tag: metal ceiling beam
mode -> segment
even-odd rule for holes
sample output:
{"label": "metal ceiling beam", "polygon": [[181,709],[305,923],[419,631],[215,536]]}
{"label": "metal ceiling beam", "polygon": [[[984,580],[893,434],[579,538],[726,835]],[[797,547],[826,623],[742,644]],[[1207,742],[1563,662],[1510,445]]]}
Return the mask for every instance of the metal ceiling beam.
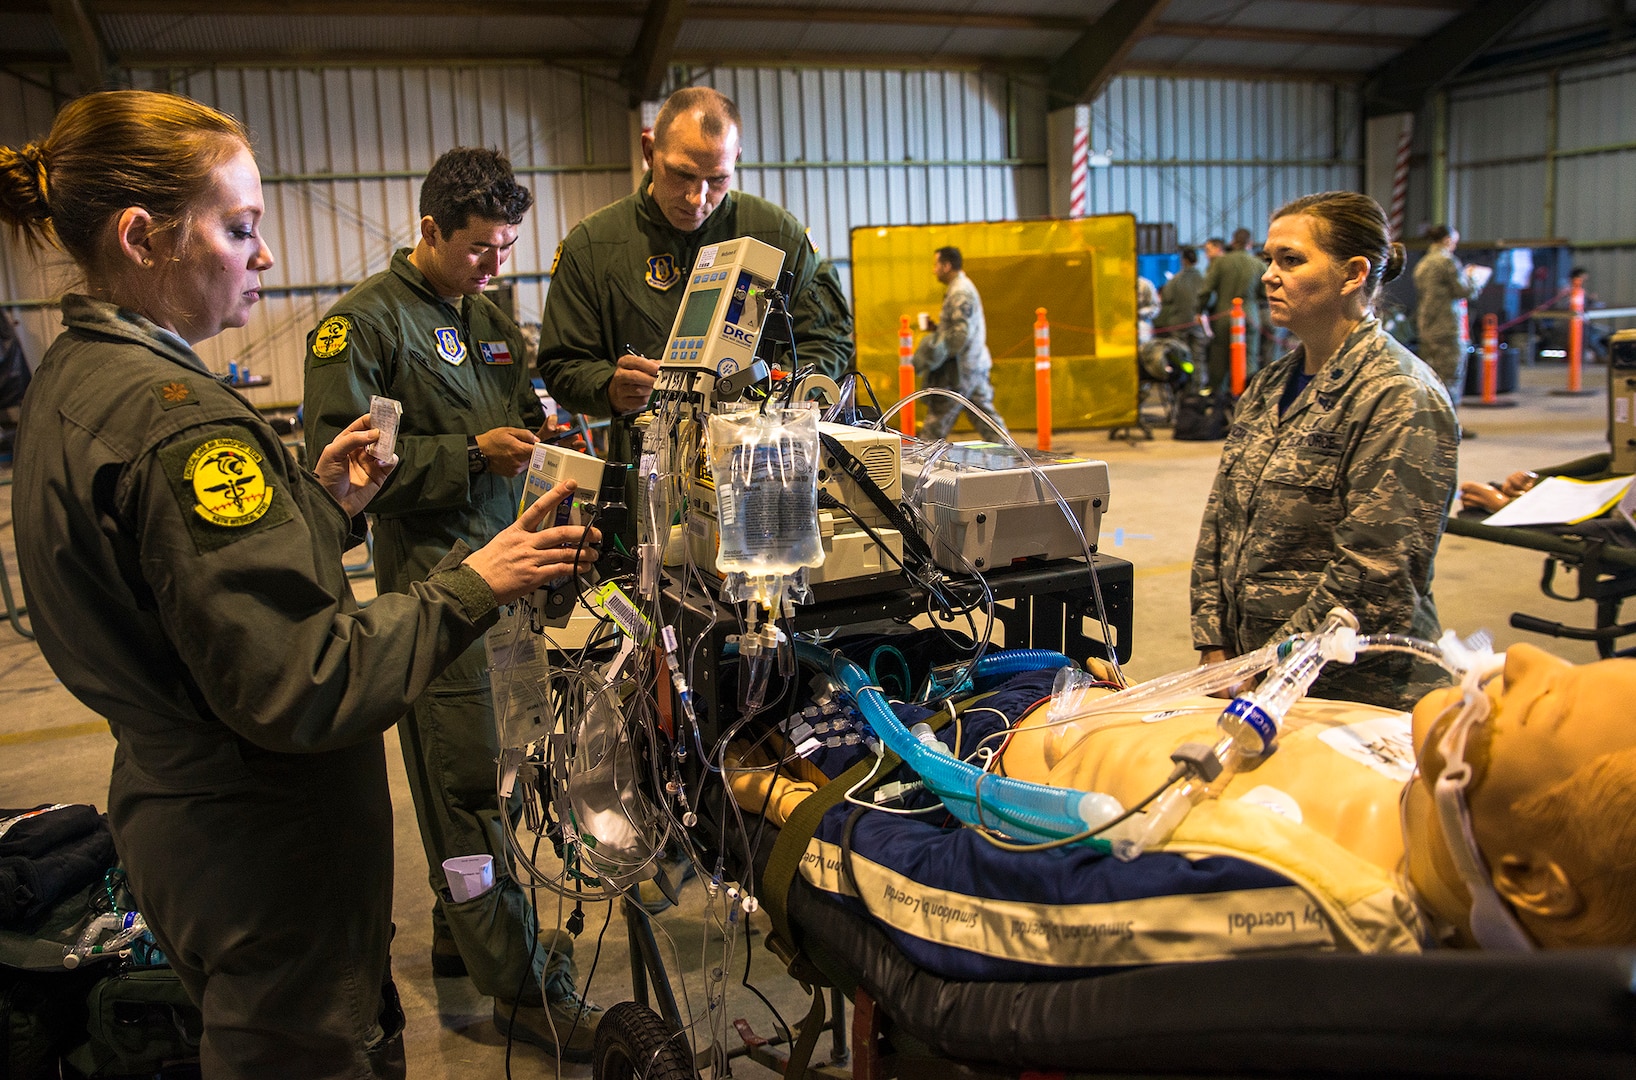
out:
{"label": "metal ceiling beam", "polygon": [[1545,0],[1487,0],[1456,17],[1432,35],[1376,69],[1364,85],[1364,115],[1371,116],[1418,110],[1432,90],[1454,76],[1522,19],[1542,4]]}
{"label": "metal ceiling beam", "polygon": [[1360,7],[1373,9],[1388,8],[1447,11],[1452,13],[1468,10],[1481,5],[1476,0],[1299,0],[1299,2],[1314,3],[1344,4],[1351,7]]}
{"label": "metal ceiling beam", "polygon": [[1048,67],[1048,108],[1055,109],[1092,101],[1119,68],[1134,44],[1149,32],[1167,7],[1169,0],[1117,0],[1060,56]]}
{"label": "metal ceiling beam", "polygon": [[[528,0],[334,0],[216,0],[98,0],[97,9],[102,14],[147,16],[330,15],[344,17],[403,16],[496,17],[552,19],[595,18],[643,19],[650,5],[624,0],[539,3]],[[955,29],[1038,30],[1081,32],[1090,24],[1085,19],[1059,16],[944,12],[924,9],[875,9],[708,4],[689,7],[688,19],[747,22],[793,22],[826,24],[920,26]],[[0,13],[44,13],[48,8],[49,0],[0,0]]]}
{"label": "metal ceiling beam", "polygon": [[[481,0],[472,3],[444,0],[250,0],[97,0],[96,9],[100,15],[143,16],[218,16],[229,17],[249,15],[287,16],[291,15],[421,17],[454,17],[464,19],[479,17],[540,18],[642,18],[648,9],[647,4],[625,0],[554,2],[548,6],[529,0]],[[57,0],[0,0],[0,14],[43,13],[55,5]]]}
{"label": "metal ceiling beam", "polygon": [[1347,85],[1356,85],[1362,81],[1363,72],[1320,69],[1308,70],[1247,65],[1181,63],[1167,64],[1144,61],[1136,61],[1121,67],[1118,73],[1124,75],[1187,79],[1211,79],[1265,82],[1328,83]]}
{"label": "metal ceiling beam", "polygon": [[630,108],[635,108],[644,101],[655,100],[662,85],[665,70],[671,62],[676,39],[687,10],[687,0],[650,0],[636,44],[620,73],[619,82],[628,91]]}
{"label": "metal ceiling beam", "polygon": [[1421,40],[1415,36],[1257,26],[1158,22],[1152,28],[1149,36],[1160,36],[1316,46],[1323,45],[1363,47],[1397,50],[1408,48]]}
{"label": "metal ceiling beam", "polygon": [[75,80],[81,93],[87,93],[101,88],[106,84],[108,75],[107,52],[95,23],[80,0],[50,0],[49,8],[53,24],[67,51],[72,65]]}
{"label": "metal ceiling beam", "polygon": [[813,6],[799,7],[770,6],[698,5],[689,9],[688,18],[718,21],[791,22],[859,25],[922,26],[953,29],[1044,30],[1083,32],[1089,24],[1086,19],[1055,16],[949,12],[923,9],[910,10],[842,8]]}

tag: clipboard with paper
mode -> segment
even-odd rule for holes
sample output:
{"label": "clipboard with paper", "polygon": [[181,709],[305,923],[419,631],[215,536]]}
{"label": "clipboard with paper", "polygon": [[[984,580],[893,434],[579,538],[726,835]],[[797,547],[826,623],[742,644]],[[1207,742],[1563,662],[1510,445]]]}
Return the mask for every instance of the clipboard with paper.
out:
{"label": "clipboard with paper", "polygon": [[1636,499],[1627,507],[1622,507],[1622,500],[1628,500],[1632,486],[1632,476],[1619,476],[1592,481],[1553,476],[1544,478],[1533,488],[1519,496],[1487,518],[1482,524],[1493,526],[1573,525],[1598,517],[1617,507],[1624,509],[1628,521],[1630,512],[1636,512]]}

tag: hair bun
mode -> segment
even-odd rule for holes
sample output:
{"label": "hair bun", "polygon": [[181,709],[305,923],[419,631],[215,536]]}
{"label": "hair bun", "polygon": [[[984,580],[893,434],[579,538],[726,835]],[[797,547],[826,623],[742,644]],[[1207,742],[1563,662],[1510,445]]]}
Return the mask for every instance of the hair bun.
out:
{"label": "hair bun", "polygon": [[19,149],[0,146],[0,217],[24,228],[50,220],[47,171],[40,144],[31,143]]}
{"label": "hair bun", "polygon": [[1384,265],[1381,280],[1385,282],[1393,281],[1401,275],[1406,265],[1406,252],[1403,244],[1393,241],[1390,245],[1388,257]]}

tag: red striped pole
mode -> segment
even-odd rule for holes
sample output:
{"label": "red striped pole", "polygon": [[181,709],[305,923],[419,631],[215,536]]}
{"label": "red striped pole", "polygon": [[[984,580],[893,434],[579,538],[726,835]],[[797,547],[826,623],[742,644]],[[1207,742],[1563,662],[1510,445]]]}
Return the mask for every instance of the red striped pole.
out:
{"label": "red striped pole", "polygon": [[1083,114],[1076,107],[1071,164],[1069,217],[1080,218],[1085,216],[1087,203],[1088,175],[1088,113]]}
{"label": "red striped pole", "polygon": [[1401,116],[1401,130],[1395,159],[1389,219],[1390,232],[1393,240],[1401,240],[1403,235],[1410,160],[1412,145],[1413,113],[1406,113]]}
{"label": "red striped pole", "polygon": [[1234,397],[1242,396],[1247,380],[1247,359],[1246,326],[1243,299],[1235,297],[1232,302],[1230,353],[1231,391]]}
{"label": "red striped pole", "polygon": [[[910,327],[910,318],[906,315],[900,318],[899,353],[899,371],[900,399],[913,394],[916,389],[916,377],[912,362],[913,346],[913,337]],[[902,433],[911,437],[915,435],[915,405],[911,404],[901,409],[899,422]]]}
{"label": "red striped pole", "polygon": [[1046,308],[1036,308],[1036,321],[1034,327],[1038,449],[1044,451],[1051,450],[1052,424],[1050,334]]}

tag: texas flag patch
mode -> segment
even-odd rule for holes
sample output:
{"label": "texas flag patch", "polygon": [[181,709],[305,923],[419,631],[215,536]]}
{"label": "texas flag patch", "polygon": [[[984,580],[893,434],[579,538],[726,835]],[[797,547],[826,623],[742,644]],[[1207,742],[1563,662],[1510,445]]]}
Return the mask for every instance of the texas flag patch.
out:
{"label": "texas flag patch", "polygon": [[508,365],[513,362],[508,343],[504,341],[479,341],[480,354],[484,363],[492,365]]}

